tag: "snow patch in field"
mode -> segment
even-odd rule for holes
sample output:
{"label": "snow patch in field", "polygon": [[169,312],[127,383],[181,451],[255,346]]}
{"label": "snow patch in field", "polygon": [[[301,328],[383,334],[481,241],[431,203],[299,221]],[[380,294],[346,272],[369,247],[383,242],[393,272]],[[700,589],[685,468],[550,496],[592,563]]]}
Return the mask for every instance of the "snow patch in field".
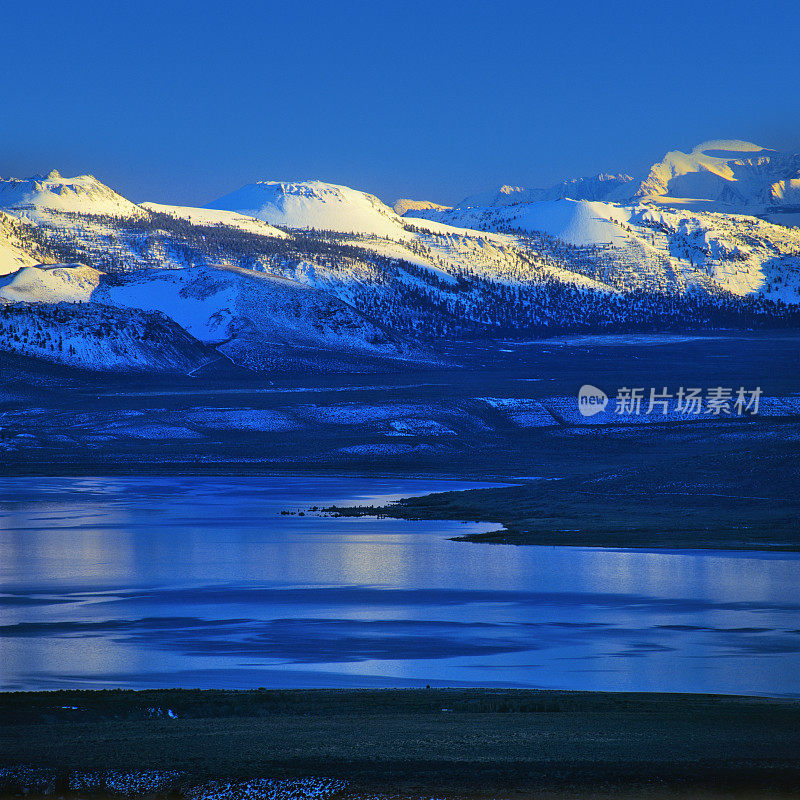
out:
{"label": "snow patch in field", "polygon": [[794,416],[800,414],[800,397],[796,396],[785,396],[781,397],[760,397],[759,416],[777,417]]}
{"label": "snow patch in field", "polygon": [[147,795],[172,789],[177,781],[182,777],[182,773],[175,771],[141,771],[125,772],[110,770],[112,771],[74,772],[69,777],[69,787],[71,791],[82,792],[108,792],[112,794],[127,795]]}
{"label": "snow patch in field", "polygon": [[339,448],[338,452],[350,455],[382,456],[387,455],[431,454],[441,452],[441,448],[434,446],[422,444],[420,445],[413,445],[401,443],[378,443],[374,444],[366,444],[356,445]]}
{"label": "snow patch in field", "polygon": [[[168,770],[144,770],[130,771],[103,770],[99,771],[71,771],[67,778],[69,792],[84,793],[88,792],[124,796],[137,796],[174,791],[184,773]],[[57,781],[55,773],[51,770],[25,765],[0,768],[0,791],[25,794],[34,793],[47,795],[55,793]]]}
{"label": "snow patch in field", "polygon": [[301,778],[299,779],[259,779],[247,781],[217,781],[189,789],[185,794],[186,800],[323,800],[347,788],[347,783],[341,780],[325,778]]}
{"label": "snow patch in field", "polygon": [[358,425],[370,423],[387,421],[393,418],[415,415],[425,415],[427,410],[425,406],[406,404],[365,404],[349,403],[323,406],[312,405],[302,406],[294,410],[298,415],[319,423],[337,425]]}
{"label": "snow patch in field", "polygon": [[52,794],[55,790],[56,776],[53,771],[43,768],[26,765],[14,765],[16,766],[0,767],[0,792],[7,792],[11,794],[23,793]]}
{"label": "snow patch in field", "polygon": [[392,436],[430,436],[455,435],[453,430],[432,419],[418,419],[410,418],[406,419],[390,420],[389,425],[391,432],[387,435]]}
{"label": "snow patch in field", "polygon": [[569,336],[558,336],[552,338],[509,343],[514,347],[533,346],[547,347],[552,346],[646,346],[665,345],[688,342],[701,341],[719,337],[711,337],[698,334],[645,334],[580,334]]}
{"label": "snow patch in field", "polygon": [[302,426],[285,414],[271,410],[248,408],[239,409],[223,408],[204,408],[191,411],[185,418],[188,423],[212,430],[235,430],[248,431],[275,432],[296,430]]}
{"label": "snow patch in field", "polygon": [[559,424],[541,402],[532,399],[522,398],[501,398],[486,397],[477,399],[482,401],[491,407],[505,414],[512,422],[520,427],[534,428],[539,427],[551,427]]}
{"label": "snow patch in field", "polygon": [[203,438],[201,434],[182,426],[153,423],[145,423],[133,425],[126,425],[107,430],[106,434],[112,434],[114,438],[130,438],[155,441],[162,440],[187,440]]}

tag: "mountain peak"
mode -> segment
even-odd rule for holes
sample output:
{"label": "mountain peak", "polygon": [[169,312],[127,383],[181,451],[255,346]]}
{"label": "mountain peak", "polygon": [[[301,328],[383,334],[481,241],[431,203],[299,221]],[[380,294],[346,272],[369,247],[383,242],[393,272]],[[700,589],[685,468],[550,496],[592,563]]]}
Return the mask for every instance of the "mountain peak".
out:
{"label": "mountain peak", "polygon": [[83,175],[70,178],[64,177],[54,168],[47,176],[38,175],[22,179],[11,178],[0,180],[0,209],[21,210],[29,210],[35,213],[45,211],[72,213],[124,215],[129,216],[143,213],[139,207],[114,191],[91,175]]}
{"label": "mountain peak", "polygon": [[642,200],[668,204],[672,202],[684,203],[689,200],[737,206],[748,208],[769,206],[779,199],[785,202],[788,195],[800,197],[800,182],[796,179],[800,167],[800,156],[776,151],[747,141],[733,140],[709,140],[697,145],[688,153],[676,150],[668,152],[661,161],[654,164],[647,175],[625,199]]}
{"label": "mountain peak", "polygon": [[227,210],[254,217],[270,224],[293,228],[314,228],[350,233],[363,233],[397,238],[403,234],[402,224],[394,211],[385,205],[376,196],[345,186],[314,180],[292,182],[268,180],[258,180],[208,204],[205,208]]}

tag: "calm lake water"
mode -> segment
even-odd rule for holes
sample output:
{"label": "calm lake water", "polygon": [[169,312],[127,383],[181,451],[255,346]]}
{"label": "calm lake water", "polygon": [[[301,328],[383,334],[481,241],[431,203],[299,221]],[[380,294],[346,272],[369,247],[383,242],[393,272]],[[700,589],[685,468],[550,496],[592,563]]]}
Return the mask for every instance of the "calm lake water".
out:
{"label": "calm lake water", "polygon": [[122,687],[496,686],[800,695],[800,559],[799,555],[705,551],[643,551],[485,545],[451,542],[447,537],[497,526],[436,522],[282,516],[279,511],[332,503],[380,503],[390,498],[472,486],[461,481],[301,478],[3,479],[0,490],[0,685],[4,689]]}

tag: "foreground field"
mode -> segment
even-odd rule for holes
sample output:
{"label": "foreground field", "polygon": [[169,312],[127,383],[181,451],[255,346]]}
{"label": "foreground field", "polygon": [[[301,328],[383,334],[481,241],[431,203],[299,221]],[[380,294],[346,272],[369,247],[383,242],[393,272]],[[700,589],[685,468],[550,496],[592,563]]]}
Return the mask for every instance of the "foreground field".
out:
{"label": "foreground field", "polygon": [[[189,787],[215,779],[234,780],[323,777],[347,781],[337,797],[570,797],[777,796],[800,796],[800,702],[711,696],[476,690],[224,692],[183,691],[15,693],[0,695],[0,768],[27,765],[52,770],[63,793],[72,773],[158,770],[173,773],[170,791],[189,792]],[[5,794],[14,795],[25,788],[6,779]]]}

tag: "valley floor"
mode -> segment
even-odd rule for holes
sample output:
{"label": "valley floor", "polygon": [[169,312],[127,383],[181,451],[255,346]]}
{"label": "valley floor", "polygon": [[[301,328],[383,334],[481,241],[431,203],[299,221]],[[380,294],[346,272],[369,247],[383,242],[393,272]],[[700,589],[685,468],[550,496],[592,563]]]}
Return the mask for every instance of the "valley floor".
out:
{"label": "valley floor", "polygon": [[[286,474],[450,477],[512,483],[510,488],[444,494],[410,500],[379,511],[398,517],[478,520],[498,523],[498,532],[471,537],[474,541],[636,547],[800,550],[800,375],[798,334],[735,333],[704,336],[581,337],[530,343],[494,343],[454,348],[444,355],[451,367],[344,375],[208,373],[177,378],[127,377],[81,373],[12,356],[0,360],[0,475]],[[754,416],[681,415],[583,418],[578,414],[576,396],[583,383],[603,388],[611,397],[623,386],[676,390],[681,387],[762,389],[760,413]],[[375,513],[370,507],[335,513]]]}
{"label": "valley floor", "polygon": [[58,795],[86,796],[69,786],[86,785],[106,796],[117,794],[112,786],[135,782],[134,773],[149,796],[246,798],[258,796],[259,778],[277,779],[263,796],[278,798],[493,798],[518,796],[544,798],[800,797],[800,703],[793,701],[695,695],[611,694],[509,690],[430,690],[237,692],[185,690],[23,693],[0,694],[0,795],[13,796],[47,782]]}

